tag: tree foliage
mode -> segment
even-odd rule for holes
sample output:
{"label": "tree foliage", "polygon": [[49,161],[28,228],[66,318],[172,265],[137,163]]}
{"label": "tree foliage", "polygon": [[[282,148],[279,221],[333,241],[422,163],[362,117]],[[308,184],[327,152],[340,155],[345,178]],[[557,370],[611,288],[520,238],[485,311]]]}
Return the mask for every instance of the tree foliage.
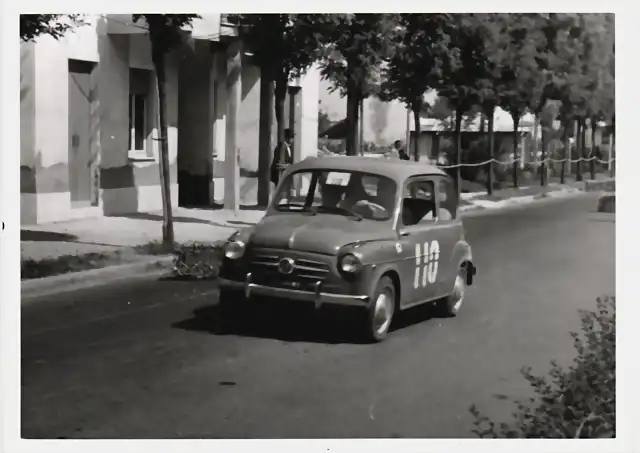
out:
{"label": "tree foliage", "polygon": [[357,129],[360,102],[371,94],[379,91],[381,72],[386,60],[392,55],[393,37],[397,30],[397,14],[330,14],[322,17],[318,31],[322,37],[324,52],[320,65],[323,77],[333,82],[334,90],[338,90],[342,95],[347,97],[347,123],[348,127],[347,144],[347,154],[352,155],[358,154]]}
{"label": "tree foliage", "polygon": [[84,24],[83,16],[79,14],[20,14],[20,39],[25,42],[32,41],[40,35],[48,35],[56,39],[60,38],[68,31],[73,28]]}
{"label": "tree foliage", "polygon": [[451,71],[451,67],[457,64],[458,49],[451,47],[451,14],[399,14],[399,23],[400,31],[393,36],[394,51],[384,72],[384,79],[381,90],[381,97],[386,100],[396,99],[401,101],[411,110],[420,111],[423,105],[425,93],[431,89],[436,89],[440,87],[444,74]]}
{"label": "tree foliage", "polygon": [[[420,135],[420,116],[424,108],[424,96],[429,89],[438,88],[441,84],[444,74],[451,71],[451,67],[457,63],[458,54],[457,49],[451,47],[451,14],[398,14],[398,31],[392,35],[393,53],[383,74],[383,82],[381,88],[381,98],[386,101],[397,99],[404,103],[414,114],[415,130],[416,135]],[[414,157],[418,160],[418,140],[415,140]]]}

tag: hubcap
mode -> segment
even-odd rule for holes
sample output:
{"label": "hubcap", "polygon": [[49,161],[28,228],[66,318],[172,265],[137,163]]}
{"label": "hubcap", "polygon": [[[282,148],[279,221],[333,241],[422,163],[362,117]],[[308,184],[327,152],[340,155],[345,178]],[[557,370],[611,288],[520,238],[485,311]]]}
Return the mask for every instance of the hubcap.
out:
{"label": "hubcap", "polygon": [[465,275],[464,271],[460,271],[457,276],[454,284],[454,288],[453,293],[451,297],[453,302],[452,309],[453,312],[457,312],[460,308],[462,304],[464,299],[465,287]]}
{"label": "hubcap", "polygon": [[374,322],[374,326],[378,334],[384,334],[388,329],[391,323],[393,312],[393,300],[390,294],[386,291],[381,293],[375,301]]}

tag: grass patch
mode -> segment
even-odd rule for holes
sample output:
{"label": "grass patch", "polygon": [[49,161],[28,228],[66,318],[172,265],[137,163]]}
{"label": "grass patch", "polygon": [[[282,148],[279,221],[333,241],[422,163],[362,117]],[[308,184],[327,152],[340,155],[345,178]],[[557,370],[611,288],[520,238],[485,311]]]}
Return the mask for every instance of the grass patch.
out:
{"label": "grass patch", "polygon": [[134,247],[129,247],[107,252],[91,253],[76,255],[65,255],[53,258],[47,258],[40,260],[27,259],[21,261],[21,280],[35,279],[83,271],[98,269],[121,264],[127,264],[136,262],[147,256],[157,256],[173,254],[182,246],[176,243],[168,251],[159,240],[146,244]]}

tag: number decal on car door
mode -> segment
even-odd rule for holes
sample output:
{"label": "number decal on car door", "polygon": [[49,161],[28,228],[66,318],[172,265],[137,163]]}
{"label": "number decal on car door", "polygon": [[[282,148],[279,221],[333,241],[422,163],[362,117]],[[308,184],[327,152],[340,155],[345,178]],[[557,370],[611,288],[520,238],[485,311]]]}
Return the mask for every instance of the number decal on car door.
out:
{"label": "number decal on car door", "polygon": [[424,253],[421,253],[421,244],[415,244],[415,252],[416,266],[414,280],[414,288],[425,287],[429,284],[435,283],[437,277],[440,249],[438,241],[434,240],[434,241],[424,243]]}

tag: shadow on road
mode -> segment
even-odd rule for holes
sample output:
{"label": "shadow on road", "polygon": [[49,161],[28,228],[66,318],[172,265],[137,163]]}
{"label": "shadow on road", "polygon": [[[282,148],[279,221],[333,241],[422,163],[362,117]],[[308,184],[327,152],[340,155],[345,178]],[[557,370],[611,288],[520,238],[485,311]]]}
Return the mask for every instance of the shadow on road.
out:
{"label": "shadow on road", "polygon": [[[300,342],[334,344],[365,344],[369,343],[362,333],[362,311],[324,307],[317,311],[311,306],[301,306],[279,301],[270,301],[262,305],[255,304],[241,311],[228,312],[217,305],[208,305],[195,309],[191,318],[172,324],[173,328],[216,335],[228,335],[258,338],[265,338],[289,342]],[[433,305],[426,305],[398,313],[393,325],[391,333],[439,317]]]}
{"label": "shadow on road", "polygon": [[21,229],[20,236],[20,241],[48,242],[77,242],[78,237],[72,234],[46,231],[42,231]]}

